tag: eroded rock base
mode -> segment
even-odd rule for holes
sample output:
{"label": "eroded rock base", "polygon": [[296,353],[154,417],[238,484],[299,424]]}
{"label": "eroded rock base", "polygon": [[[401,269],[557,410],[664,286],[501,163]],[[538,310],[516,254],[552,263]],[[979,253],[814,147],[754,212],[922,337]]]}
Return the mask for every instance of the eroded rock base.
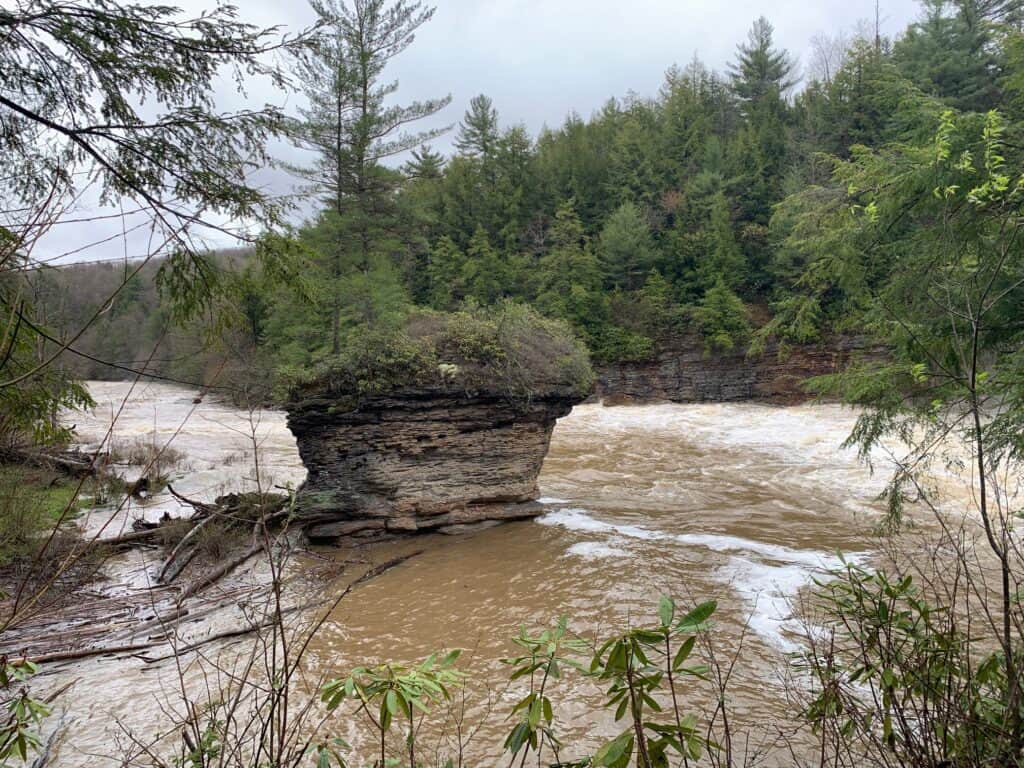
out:
{"label": "eroded rock base", "polygon": [[567,393],[551,393],[528,401],[511,399],[498,392],[472,393],[436,390],[398,393],[366,399],[354,410],[339,410],[328,396],[310,397],[289,407],[289,424],[309,475],[297,499],[297,514],[314,540],[406,534],[430,531],[455,532],[486,522],[528,519],[542,513],[537,482],[556,419],[567,414],[580,398]]}

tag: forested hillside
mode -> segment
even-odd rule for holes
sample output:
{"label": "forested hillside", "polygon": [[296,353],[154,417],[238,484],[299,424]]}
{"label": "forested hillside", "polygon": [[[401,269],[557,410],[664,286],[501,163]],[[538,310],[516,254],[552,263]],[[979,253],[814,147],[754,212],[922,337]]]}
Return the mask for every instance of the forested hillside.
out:
{"label": "forested hillside", "polygon": [[[334,120],[334,110],[354,84],[332,75],[338,51],[322,45],[303,69],[310,106],[296,132],[320,159],[313,167],[297,169],[322,198],[321,212],[287,238],[266,241],[266,249],[285,249],[301,258],[300,281],[270,279],[245,259],[230,260],[241,293],[234,328],[175,330],[158,303],[149,272],[138,275],[76,348],[130,366],[148,358],[158,337],[155,367],[193,377],[209,373],[220,353],[197,357],[199,346],[220,338],[222,348],[259,358],[261,370],[306,366],[339,351],[354,334],[398,326],[411,304],[445,311],[517,299],[570,323],[587,343],[596,361],[644,359],[665,339],[686,331],[701,333],[709,352],[775,340],[793,344],[813,341],[826,330],[849,330],[850,296],[826,262],[837,244],[816,228],[817,211],[851,192],[836,169],[872,148],[928,142],[946,109],[982,112],[998,108],[1014,119],[1020,113],[1022,85],[1016,63],[1024,50],[1010,5],[990,0],[926,0],[919,21],[893,40],[868,27],[816,37],[813,56],[801,66],[773,41],[773,27],[765,17],[755,21],[727,71],[716,72],[697,59],[669,68],[657,96],[613,98],[589,118],[570,113],[562,125],[534,136],[481,94],[457,126],[454,156],[444,157],[428,146],[437,133],[375,139],[377,129],[414,120],[443,108],[446,100],[400,108],[382,108],[388,94],[377,84],[377,104],[363,114]],[[85,323],[90,284],[110,279],[116,267],[85,266],[39,273],[39,298],[51,324],[66,333]],[[78,357],[74,370],[91,377],[104,374],[104,366]]]}
{"label": "forested hillside", "polygon": [[[236,323],[217,324],[209,317],[186,323],[177,322],[169,305],[162,301],[157,279],[164,260],[156,259],[141,266],[138,273],[125,282],[127,275],[138,265],[133,263],[101,262],[38,270],[31,281],[33,302],[40,320],[62,340],[83,327],[84,331],[71,351],[62,356],[62,365],[77,377],[85,379],[121,379],[142,368],[196,382],[208,379],[225,360],[225,352],[246,334]],[[232,276],[242,274],[251,254],[244,250],[218,252],[212,255],[210,265]]]}

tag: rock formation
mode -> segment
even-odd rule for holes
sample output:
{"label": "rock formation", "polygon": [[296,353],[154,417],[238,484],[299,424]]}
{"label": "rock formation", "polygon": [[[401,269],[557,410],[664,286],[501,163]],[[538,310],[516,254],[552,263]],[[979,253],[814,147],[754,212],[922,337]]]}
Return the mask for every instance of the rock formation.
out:
{"label": "rock formation", "polygon": [[700,337],[690,336],[677,339],[667,345],[650,361],[613,364],[598,370],[597,394],[609,405],[649,401],[696,402],[763,401],[781,404],[790,404],[805,401],[810,397],[801,385],[809,378],[836,372],[848,363],[854,353],[865,351],[862,340],[843,337],[828,339],[818,344],[794,347],[780,357],[777,347],[769,345],[763,354],[748,357],[745,349],[707,354]]}
{"label": "rock formation", "polygon": [[356,535],[367,536],[441,529],[447,531],[485,522],[528,518],[540,514],[537,480],[556,419],[565,415],[583,398],[570,388],[549,389],[526,400],[510,399],[505,392],[487,391],[467,393],[451,386],[406,390],[364,398],[355,409],[338,408],[337,397],[316,395],[299,399],[289,406],[289,423],[309,475],[297,499],[298,512],[312,538],[322,539]]}
{"label": "rock formation", "polygon": [[541,317],[528,307],[507,304],[477,312],[412,314],[402,330],[356,337],[346,350],[294,384],[285,410],[308,476],[296,499],[298,515],[312,539],[377,536],[432,530],[457,530],[473,525],[540,515],[537,480],[556,420],[591,393],[594,377],[585,348],[563,324]]}

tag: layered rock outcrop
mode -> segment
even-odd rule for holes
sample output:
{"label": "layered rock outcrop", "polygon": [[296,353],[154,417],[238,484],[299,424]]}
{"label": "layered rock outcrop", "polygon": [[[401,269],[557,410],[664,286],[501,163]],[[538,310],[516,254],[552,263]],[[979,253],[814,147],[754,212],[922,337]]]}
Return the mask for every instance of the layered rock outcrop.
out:
{"label": "layered rock outcrop", "polygon": [[583,398],[568,388],[543,392],[527,400],[510,399],[505,393],[489,391],[466,392],[444,387],[407,390],[365,398],[355,410],[340,409],[332,396],[308,397],[289,407],[289,423],[309,475],[297,499],[298,512],[313,539],[455,529],[487,522],[528,518],[540,514],[537,480],[556,420],[565,415]]}
{"label": "layered rock outcrop", "polygon": [[556,420],[589,395],[595,378],[585,349],[565,325],[541,317],[527,307],[507,303],[492,309],[446,315],[426,312],[409,316],[406,327],[381,334],[366,333],[354,340],[347,349],[295,383],[287,406],[288,422],[309,475],[296,499],[298,515],[311,538],[370,537],[435,530],[449,530],[498,521],[527,518],[540,514],[537,480]]}
{"label": "layered rock outcrop", "polygon": [[778,346],[771,345],[760,355],[748,356],[745,349],[707,354],[702,340],[697,335],[679,338],[664,346],[652,360],[608,365],[598,371],[597,394],[609,405],[646,401],[701,402],[760,401],[782,404],[792,404],[810,399],[802,384],[809,378],[838,372],[858,353],[871,354],[862,340],[848,337],[834,337],[817,344],[793,347],[780,357]]}

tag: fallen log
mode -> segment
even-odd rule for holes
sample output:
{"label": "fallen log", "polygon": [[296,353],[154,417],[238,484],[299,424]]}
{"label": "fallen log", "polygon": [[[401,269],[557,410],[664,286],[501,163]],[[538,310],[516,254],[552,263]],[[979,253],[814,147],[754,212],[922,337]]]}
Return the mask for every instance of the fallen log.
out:
{"label": "fallen log", "polygon": [[224,563],[194,582],[184,590],[180,598],[183,600],[193,596],[229,573],[264,549],[262,542],[253,545],[239,556]]}
{"label": "fallen log", "polygon": [[96,471],[96,455],[77,450],[71,450],[56,452],[51,452],[39,450],[29,450],[15,449],[3,452],[2,458],[13,463],[25,464],[36,467],[53,469],[72,477],[79,477],[89,475]]}
{"label": "fallen log", "polygon": [[169,585],[173,583],[184,569],[192,562],[199,553],[198,547],[193,547],[186,555],[178,560],[175,566],[171,568],[169,573],[165,573],[165,569],[170,565],[170,559],[165,565],[158,577],[158,582]]}
{"label": "fallen log", "polygon": [[114,537],[103,537],[91,539],[88,543],[90,547],[128,548],[142,544],[150,544],[158,542],[160,536],[164,531],[164,525],[159,527],[135,531]]}
{"label": "fallen log", "polygon": [[193,549],[175,567],[175,562],[184,549],[206,525],[217,518],[216,512],[201,520],[186,533],[167,557],[157,577],[158,583],[171,583],[196,555],[197,550]]}
{"label": "fallen log", "polygon": [[190,499],[178,493],[170,483],[166,487],[167,490],[175,499],[184,504],[192,507],[196,511],[192,518],[213,514],[217,511],[217,506]]}
{"label": "fallen log", "polygon": [[130,653],[148,649],[160,645],[166,641],[161,641],[104,647],[97,647],[42,654],[26,658],[34,664],[40,664],[64,661],[75,661],[104,655]]}
{"label": "fallen log", "polygon": [[353,585],[351,585],[336,599],[325,598],[286,608],[281,611],[279,616],[269,618],[262,622],[237,629],[223,631],[181,647],[175,647],[175,653],[155,658],[150,658],[143,656],[137,657],[146,663],[154,663],[176,657],[196,650],[208,644],[221,640],[244,636],[273,626],[278,623],[281,617],[295,613],[313,609],[332,603],[336,604],[350,592]]}

